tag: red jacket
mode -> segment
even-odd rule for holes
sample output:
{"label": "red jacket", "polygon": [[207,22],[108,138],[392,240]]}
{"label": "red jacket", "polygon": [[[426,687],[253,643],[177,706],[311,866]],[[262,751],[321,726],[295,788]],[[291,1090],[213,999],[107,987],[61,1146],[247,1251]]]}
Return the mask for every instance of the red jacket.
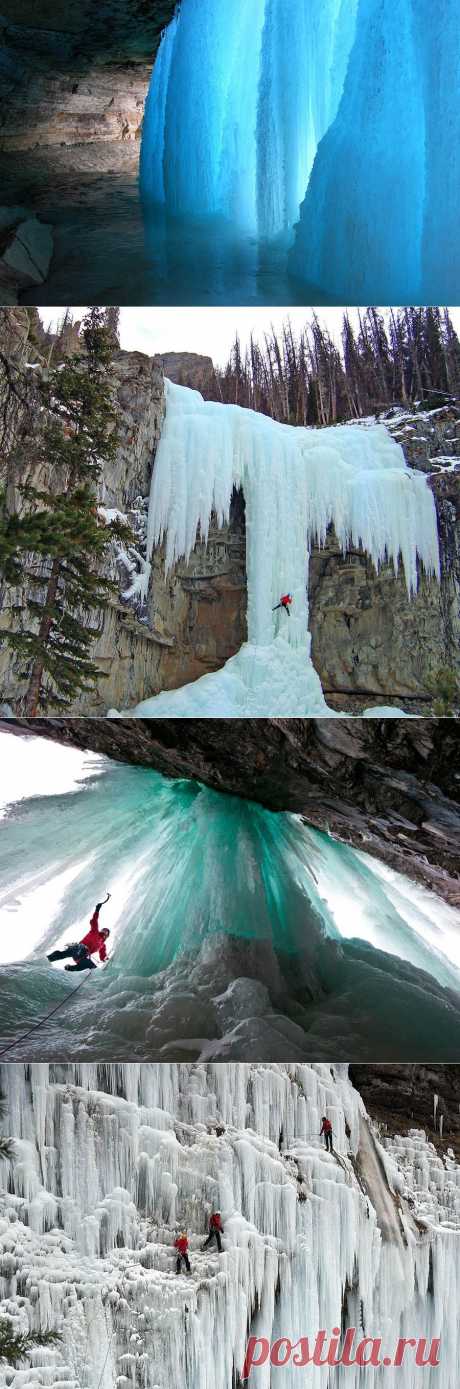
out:
{"label": "red jacket", "polygon": [[324,1119],[320,1133],[322,1134],[332,1132],[332,1124],[328,1119]]}
{"label": "red jacket", "polygon": [[90,921],[90,930],[80,942],[86,947],[90,955],[98,951],[101,962],[105,962],[107,955],[106,944],[98,925],[98,912],[96,911],[93,915]]}
{"label": "red jacket", "polygon": [[220,1214],[212,1213],[210,1221],[210,1229],[216,1229],[222,1232],[222,1222]]}
{"label": "red jacket", "polygon": [[175,1241],[175,1246],[182,1255],[187,1253],[189,1242],[187,1236],[179,1236]]}
{"label": "red jacket", "polygon": [[292,601],[292,596],[289,594],[282,596],[280,601],[282,605],[286,607],[289,606]]}

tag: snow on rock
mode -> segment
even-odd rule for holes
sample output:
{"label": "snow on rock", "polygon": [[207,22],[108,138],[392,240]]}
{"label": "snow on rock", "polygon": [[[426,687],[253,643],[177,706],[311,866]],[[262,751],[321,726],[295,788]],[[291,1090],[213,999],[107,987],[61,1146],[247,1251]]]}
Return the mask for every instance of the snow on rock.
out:
{"label": "snow on rock", "polygon": [[133,544],[125,544],[115,535],[112,544],[112,561],[121,586],[120,598],[131,606],[139,617],[144,617],[150,578],[150,562],[145,556],[147,537],[147,518],[148,502],[138,496],[127,514],[114,507],[110,508],[98,505],[98,514],[107,526],[117,521],[130,526],[132,531],[138,542],[138,548]]}
{"label": "snow on rock", "polygon": [[[457,1389],[459,1365],[457,1311],[460,1286],[460,1169],[451,1155],[441,1159],[421,1132],[380,1140],[343,1065],[248,1065],[4,1065],[1,1084],[8,1105],[4,1128],[16,1141],[10,1184],[0,1193],[0,1307],[18,1330],[56,1328],[64,1338],[56,1348],[35,1349],[28,1369],[0,1370],[0,1386],[44,1385],[54,1389],[99,1389],[133,1385],[153,1389],[179,1383],[186,1389],[233,1389],[244,1363],[247,1335],[297,1338],[339,1325],[363,1327],[367,1336],[381,1335],[392,1352],[399,1336],[441,1336],[441,1369],[424,1369],[426,1388]],[[279,1373],[268,1364],[253,1376],[262,1389],[296,1386],[300,1377],[292,1364]],[[180,1229],[189,1231],[192,1276],[175,1275],[174,1238]],[[201,1250],[212,1208],[222,1211],[225,1251]],[[332,1119],[334,1155],[325,1153],[319,1134],[323,1114]],[[412,1389],[417,1381],[409,1357],[397,1372],[401,1389]],[[329,1371],[327,1365],[314,1371],[317,1389],[329,1389]],[[362,1371],[350,1366],[343,1382],[359,1389]]]}
{"label": "snow on rock", "polygon": [[[221,716],[309,716],[329,712],[311,659],[308,623],[308,572],[312,543],[323,544],[331,522],[343,551],[362,544],[377,567],[391,559],[396,570],[402,560],[409,595],[417,589],[419,564],[439,578],[439,555],[435,501],[423,475],[407,468],[402,450],[382,424],[350,425],[319,430],[286,426],[247,409],[203,400],[199,392],[167,382],[166,413],[152,477],[146,555],[149,563],[153,548],[166,537],[166,571],[181,557],[188,559],[199,535],[206,544],[212,512],[222,525],[228,520],[233,489],[243,488],[245,498],[248,599],[248,640],[222,670],[175,691],[141,702],[133,712],[146,717],[213,715],[217,710]],[[283,593],[294,595],[290,615],[276,607]]]}

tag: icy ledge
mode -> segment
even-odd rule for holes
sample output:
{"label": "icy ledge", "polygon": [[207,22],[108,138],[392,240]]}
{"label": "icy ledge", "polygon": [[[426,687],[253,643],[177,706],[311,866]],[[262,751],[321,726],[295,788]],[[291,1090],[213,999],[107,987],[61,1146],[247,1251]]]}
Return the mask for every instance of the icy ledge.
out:
{"label": "icy ledge", "polygon": [[[248,1333],[274,1340],[283,1335],[293,1341],[324,1328],[355,1326],[392,1349],[399,1336],[441,1338],[441,1369],[424,1368],[423,1383],[429,1389],[457,1389],[459,1361],[457,1317],[460,1282],[460,1169],[451,1153],[441,1159],[420,1130],[381,1142],[343,1065],[153,1065],[48,1066],[5,1065],[1,1079],[8,1110],[5,1129],[17,1141],[10,1190],[0,1195],[0,1263],[2,1307],[20,1329],[52,1326],[63,1331],[59,1349],[35,1352],[30,1370],[0,1372],[0,1386],[47,1385],[51,1389],[163,1389],[172,1383],[192,1389],[229,1389],[239,1386]],[[300,1378],[294,1365],[277,1372],[266,1365],[252,1376],[257,1389],[294,1389]],[[209,1214],[214,1207],[222,1211],[225,1234],[223,1255],[201,1251]],[[192,1277],[175,1276],[173,1243],[178,1227],[190,1234]],[[326,1154],[318,1136],[323,1113],[332,1120],[335,1156]],[[397,1372],[400,1389],[415,1389],[414,1364],[409,1355]],[[351,1365],[342,1381],[354,1389],[362,1386],[362,1370]],[[314,1384],[323,1389],[330,1385],[328,1366],[314,1370]],[[373,1372],[379,1385],[384,1371]]]}

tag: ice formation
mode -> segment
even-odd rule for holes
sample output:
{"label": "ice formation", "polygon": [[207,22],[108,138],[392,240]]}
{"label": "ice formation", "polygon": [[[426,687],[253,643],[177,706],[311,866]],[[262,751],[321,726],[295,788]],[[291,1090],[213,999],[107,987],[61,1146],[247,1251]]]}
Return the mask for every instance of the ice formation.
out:
{"label": "ice formation", "polygon": [[[10,1182],[0,1194],[0,1266],[1,1314],[11,1317],[16,1330],[56,1328],[64,1338],[57,1348],[35,1351],[27,1368],[0,1371],[0,1385],[14,1389],[43,1385],[51,1389],[157,1389],[174,1384],[193,1389],[240,1389],[248,1335],[293,1341],[338,1327],[357,1328],[357,1337],[382,1337],[382,1354],[394,1355],[398,1337],[440,1339],[439,1367],[416,1371],[411,1348],[396,1373],[400,1389],[413,1389],[421,1377],[428,1389],[457,1389],[459,1376],[458,1306],[460,1290],[460,1169],[451,1152],[439,1155],[420,1129],[389,1138],[380,1137],[343,1066],[289,1064],[38,1066],[4,1066],[0,1080],[8,1108],[3,1127],[15,1142]],[[266,1363],[247,1381],[260,1389],[295,1389],[302,1377],[292,1363],[280,1371]],[[224,1223],[224,1253],[201,1252],[210,1212],[219,1207]],[[174,1275],[174,1237],[185,1227],[190,1235],[191,1277]],[[333,1372],[335,1385],[361,1389],[363,1370],[353,1365]],[[323,1113],[332,1120],[334,1155],[326,1154],[319,1136]],[[331,1385],[329,1366],[309,1370],[318,1389]],[[392,1382],[383,1368],[371,1372],[377,1384]]]}
{"label": "ice formation", "polygon": [[295,239],[290,259],[290,271],[339,303],[455,303],[459,280],[458,258],[460,113],[459,89],[460,37],[457,0],[444,0],[438,16],[428,0],[324,0],[250,0],[187,0],[165,33],[155,64],[144,119],[140,182],[145,197],[164,204],[171,212],[201,217],[220,213],[235,227],[269,238]]}
{"label": "ice formation", "polygon": [[[97,778],[64,795],[23,801],[2,823],[0,841],[0,1049],[19,1037],[63,1000],[64,1006],[33,1035],[16,1045],[10,1059],[94,1057],[217,1058],[367,1059],[370,1053],[388,1059],[448,1059],[460,1049],[460,963],[457,912],[427,890],[366,855],[308,828],[296,815],[277,813],[185,780],[169,781],[153,771],[102,762]],[[108,890],[113,894],[102,916],[110,931],[110,965],[93,973],[74,996],[77,979],[48,964],[45,955],[54,946],[81,939],[96,901]]]}
{"label": "ice formation", "polygon": [[[228,519],[233,489],[243,489],[246,508],[247,617],[248,640],[223,669],[177,691],[165,692],[136,706],[133,712],[144,717],[241,716],[310,716],[329,712],[310,654],[311,639],[308,630],[308,571],[312,543],[323,544],[331,522],[342,550],[362,544],[376,567],[389,558],[397,569],[402,560],[409,595],[417,589],[419,561],[428,573],[439,577],[439,555],[435,501],[423,474],[408,469],[402,450],[382,424],[352,425],[317,430],[284,425],[251,410],[204,400],[197,391],[166,382],[166,414],[153,470],[148,525],[147,558],[166,535],[166,571],[181,557],[188,559],[198,536],[206,544],[212,511],[221,525]],[[272,610],[286,591],[294,598],[290,614]]]}
{"label": "ice formation", "polygon": [[165,203],[173,213],[222,214],[237,226],[270,237],[286,230],[296,221],[319,141],[336,113],[355,27],[357,0],[332,0],[319,7],[310,0],[302,0],[294,6],[287,0],[235,0],[230,7],[226,0],[188,0],[164,34],[153,72],[144,118],[141,163],[141,186],[145,197]]}

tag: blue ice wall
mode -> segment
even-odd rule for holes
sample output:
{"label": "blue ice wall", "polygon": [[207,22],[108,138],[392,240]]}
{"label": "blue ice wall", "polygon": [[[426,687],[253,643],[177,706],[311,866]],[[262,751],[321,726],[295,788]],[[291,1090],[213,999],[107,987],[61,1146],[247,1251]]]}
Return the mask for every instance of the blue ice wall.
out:
{"label": "blue ice wall", "polygon": [[460,206],[460,26],[457,0],[308,0],[183,0],[178,16],[165,33],[156,62],[145,114],[141,160],[141,186],[145,198],[164,203],[173,214],[225,216],[235,228],[272,239],[287,232],[294,240],[289,259],[291,273],[337,302],[360,303],[457,302],[460,288],[458,233]]}
{"label": "blue ice wall", "polygon": [[435,6],[428,0],[417,0],[417,9],[426,112],[425,130],[426,170],[425,222],[423,228],[421,302],[455,304],[459,302],[460,280],[459,253],[460,203],[460,13],[458,0],[439,0]]}
{"label": "blue ice wall", "polygon": [[[184,780],[168,781],[150,770],[108,763],[95,780],[66,795],[34,796],[14,807],[2,822],[0,841],[0,954],[7,962],[0,968],[0,1045],[22,1035],[57,1004],[66,1004],[21,1045],[25,1058],[115,1056],[166,1059],[161,1046],[174,1047],[174,1038],[195,1038],[191,1049],[201,1051],[200,1039],[213,1038],[220,994],[238,984],[250,987],[257,961],[257,978],[271,994],[261,1005],[270,1030],[267,1045],[255,1022],[255,1047],[272,1046],[274,1024],[280,1048],[292,1046],[292,1035],[282,1042],[287,1016],[297,1019],[300,1000],[302,1023],[293,1040],[297,1051],[326,1059],[367,1056],[369,1044],[387,1058],[431,1056],[445,1060],[460,1043],[458,914],[440,900],[382,864],[307,828],[297,816],[278,813]],[[108,890],[113,894],[100,919],[110,928],[108,966],[79,982],[45,960],[49,949],[82,939],[95,904]]]}
{"label": "blue ice wall", "polygon": [[343,85],[344,72],[354,31],[357,0],[295,0],[231,0],[184,0],[178,16],[164,36],[155,65],[144,120],[140,183],[145,197],[165,202],[170,211],[195,215],[222,214],[240,227],[269,237],[291,226],[297,218],[319,139],[335,114]]}
{"label": "blue ice wall", "polygon": [[257,220],[259,230],[266,236],[275,235],[296,221],[320,139],[334,117],[341,96],[348,57],[355,30],[357,0],[330,0],[320,5],[311,2],[292,5],[291,0],[266,0],[264,31],[262,35],[257,127]]}
{"label": "blue ice wall", "polygon": [[417,303],[457,303],[460,285],[458,239],[460,207],[460,26],[457,0],[442,0],[435,6],[428,0],[360,0],[355,41],[337,117],[320,144],[302,208],[290,262],[292,271],[344,302]]}
{"label": "blue ice wall", "polygon": [[355,43],[351,54],[343,94],[336,119],[321,142],[302,207],[290,264],[296,274],[324,288],[341,302],[369,302],[390,303],[419,302],[421,281],[421,254],[425,192],[425,100],[420,68],[413,0],[360,0]]}

